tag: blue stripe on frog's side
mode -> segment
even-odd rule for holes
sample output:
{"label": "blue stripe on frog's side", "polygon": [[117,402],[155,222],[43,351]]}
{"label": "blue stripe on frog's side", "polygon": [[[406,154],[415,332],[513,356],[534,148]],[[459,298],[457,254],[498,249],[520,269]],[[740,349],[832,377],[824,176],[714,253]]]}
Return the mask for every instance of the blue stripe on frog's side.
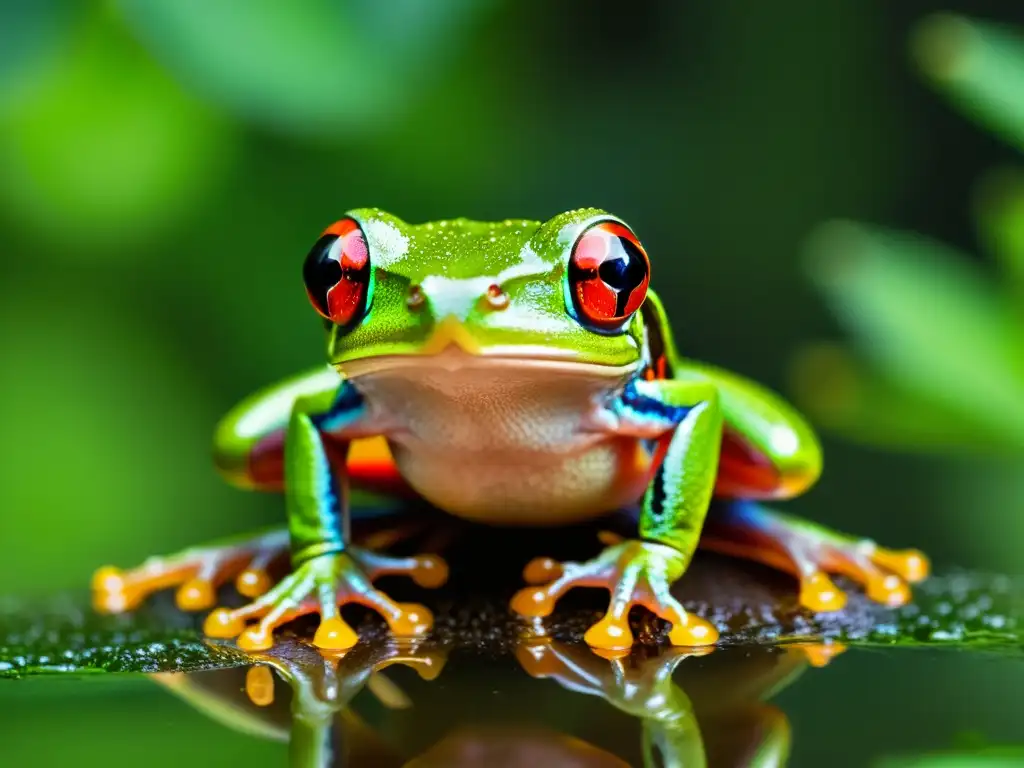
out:
{"label": "blue stripe on frog's side", "polygon": [[658,399],[642,393],[643,380],[638,377],[634,377],[626,384],[616,406],[626,412],[633,418],[640,421],[657,422],[669,428],[681,423],[692,408],[669,405]]}
{"label": "blue stripe on frog's side", "polygon": [[321,414],[317,414],[312,417],[314,425],[319,429],[325,432],[331,432],[340,430],[360,417],[365,411],[365,401],[362,395],[351,382],[346,380],[341,383],[329,410]]}

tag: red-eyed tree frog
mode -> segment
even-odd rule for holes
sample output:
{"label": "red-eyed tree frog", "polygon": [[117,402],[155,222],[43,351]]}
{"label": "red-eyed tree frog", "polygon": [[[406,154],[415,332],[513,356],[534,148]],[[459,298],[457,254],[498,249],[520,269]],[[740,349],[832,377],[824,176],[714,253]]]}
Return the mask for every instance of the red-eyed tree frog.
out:
{"label": "red-eyed tree frog", "polygon": [[[228,481],[242,488],[284,492],[288,527],[147,561],[133,570],[99,569],[93,581],[96,608],[110,613],[131,609],[155,590],[177,586],[177,603],[186,610],[212,609],[217,587],[232,579],[250,603],[238,609],[217,608],[205,618],[205,633],[256,651],[272,646],[274,629],[301,614],[319,613],[316,646],[339,649],[355,645],[358,634],[340,617],[339,606],[356,602],[379,612],[397,636],[423,635],[433,624],[425,606],[396,603],[371,583],[382,574],[405,573],[423,587],[440,586],[448,568],[439,556],[394,557],[352,544],[349,533],[351,489],[409,491],[449,515],[500,526],[556,526],[598,518],[625,507],[640,508],[635,538],[613,542],[587,562],[560,563],[541,557],[528,564],[511,609],[527,617],[547,616],[564,593],[575,587],[604,587],[611,593],[607,614],[586,632],[585,641],[595,649],[622,650],[634,644],[626,617],[633,604],[643,606],[671,623],[669,641],[682,647],[714,644],[717,628],[683,608],[669,589],[686,571],[698,544],[783,569],[798,577],[800,603],[815,611],[838,611],[846,598],[826,574],[843,573],[865,585],[869,597],[894,606],[909,600],[909,583],[925,578],[929,562],[915,550],[894,551],[790,517],[762,503],[794,497],[814,485],[823,467],[819,442],[807,422],[778,396],[746,378],[682,357],[674,345],[664,307],[650,287],[651,263],[638,238],[624,220],[599,209],[579,209],[543,222],[516,220],[488,223],[461,219],[412,225],[378,209],[356,209],[327,228],[309,251],[302,272],[307,296],[326,328],[328,363],[259,392],[229,412],[215,432],[215,463]],[[272,585],[266,565],[289,553],[290,574]]]}

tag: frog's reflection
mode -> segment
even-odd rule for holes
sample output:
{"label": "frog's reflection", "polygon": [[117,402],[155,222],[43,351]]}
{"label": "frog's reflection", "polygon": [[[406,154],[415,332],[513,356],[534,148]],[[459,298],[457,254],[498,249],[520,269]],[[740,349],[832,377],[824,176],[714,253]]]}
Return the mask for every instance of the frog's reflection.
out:
{"label": "frog's reflection", "polygon": [[764,702],[809,666],[821,666],[842,647],[813,645],[723,650],[694,654],[675,649],[614,659],[600,658],[585,647],[541,639],[521,640],[508,655],[478,653],[431,644],[358,647],[346,653],[329,654],[299,643],[286,643],[270,654],[256,655],[250,668],[154,675],[154,679],[209,716],[236,730],[289,743],[291,764],[297,767],[344,766],[559,766],[783,766],[787,762],[790,740],[788,722],[782,711]]}

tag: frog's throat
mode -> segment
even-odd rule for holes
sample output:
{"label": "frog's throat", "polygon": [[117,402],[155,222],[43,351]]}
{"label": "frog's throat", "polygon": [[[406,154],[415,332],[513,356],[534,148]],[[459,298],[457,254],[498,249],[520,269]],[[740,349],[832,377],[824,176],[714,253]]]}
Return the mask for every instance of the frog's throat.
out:
{"label": "frog's throat", "polygon": [[397,369],[440,369],[454,371],[466,369],[494,369],[505,368],[517,370],[527,369],[609,379],[627,379],[638,370],[639,362],[622,365],[607,365],[551,356],[548,350],[523,346],[492,347],[481,353],[471,353],[454,344],[436,352],[374,356],[337,363],[335,367],[346,378],[351,379]]}

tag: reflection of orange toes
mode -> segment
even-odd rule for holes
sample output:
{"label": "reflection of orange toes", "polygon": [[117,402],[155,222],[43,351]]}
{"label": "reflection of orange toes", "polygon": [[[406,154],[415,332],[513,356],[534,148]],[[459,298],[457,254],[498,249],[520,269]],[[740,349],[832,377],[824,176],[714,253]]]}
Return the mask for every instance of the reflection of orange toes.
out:
{"label": "reflection of orange toes", "polygon": [[418,637],[426,634],[433,628],[433,615],[426,607],[418,604],[404,603],[397,606],[399,610],[398,614],[387,620],[393,634],[402,637]]}
{"label": "reflection of orange toes", "polygon": [[343,620],[339,618],[330,618],[322,621],[313,638],[313,643],[316,647],[326,650],[346,650],[356,645],[359,639],[357,633]]}
{"label": "reflection of orange toes", "polygon": [[846,603],[846,594],[837,587],[825,573],[818,571],[807,577],[802,579],[799,600],[801,605],[812,611],[819,612],[830,612],[842,610]]}
{"label": "reflection of orange toes", "polygon": [[531,677],[540,678],[547,676],[550,671],[550,638],[543,637],[526,640],[516,643],[514,650],[514,655],[521,668]]}
{"label": "reflection of orange toes", "polygon": [[271,585],[271,579],[265,570],[258,568],[247,568],[240,573],[236,580],[235,585],[238,592],[242,595],[251,599],[256,598],[266,593],[269,589]]}
{"label": "reflection of orange toes", "polygon": [[555,609],[555,601],[546,589],[541,587],[528,587],[520,590],[514,595],[510,602],[511,610],[523,616],[537,618],[549,616]]}
{"label": "reflection of orange toes", "polygon": [[809,664],[814,667],[819,668],[825,667],[834,658],[842,653],[846,650],[846,646],[840,643],[802,643],[791,646],[804,656]]}
{"label": "reflection of orange toes", "polygon": [[563,568],[562,564],[552,558],[544,557],[540,557],[530,561],[524,569],[523,574],[523,578],[528,584],[535,585],[544,584],[559,578],[563,573]]}
{"label": "reflection of orange toes", "polygon": [[240,618],[236,617],[231,610],[224,608],[218,608],[210,613],[204,621],[203,632],[209,637],[219,639],[230,639],[238,636],[245,628],[245,622]]}
{"label": "reflection of orange toes", "polygon": [[184,611],[200,611],[210,608],[216,601],[214,586],[209,581],[202,579],[192,579],[181,586],[176,592],[175,599],[177,607]]}
{"label": "reflection of orange toes", "polygon": [[245,688],[247,696],[255,706],[265,707],[274,703],[274,680],[272,670],[267,666],[260,665],[249,668],[246,673]]}

